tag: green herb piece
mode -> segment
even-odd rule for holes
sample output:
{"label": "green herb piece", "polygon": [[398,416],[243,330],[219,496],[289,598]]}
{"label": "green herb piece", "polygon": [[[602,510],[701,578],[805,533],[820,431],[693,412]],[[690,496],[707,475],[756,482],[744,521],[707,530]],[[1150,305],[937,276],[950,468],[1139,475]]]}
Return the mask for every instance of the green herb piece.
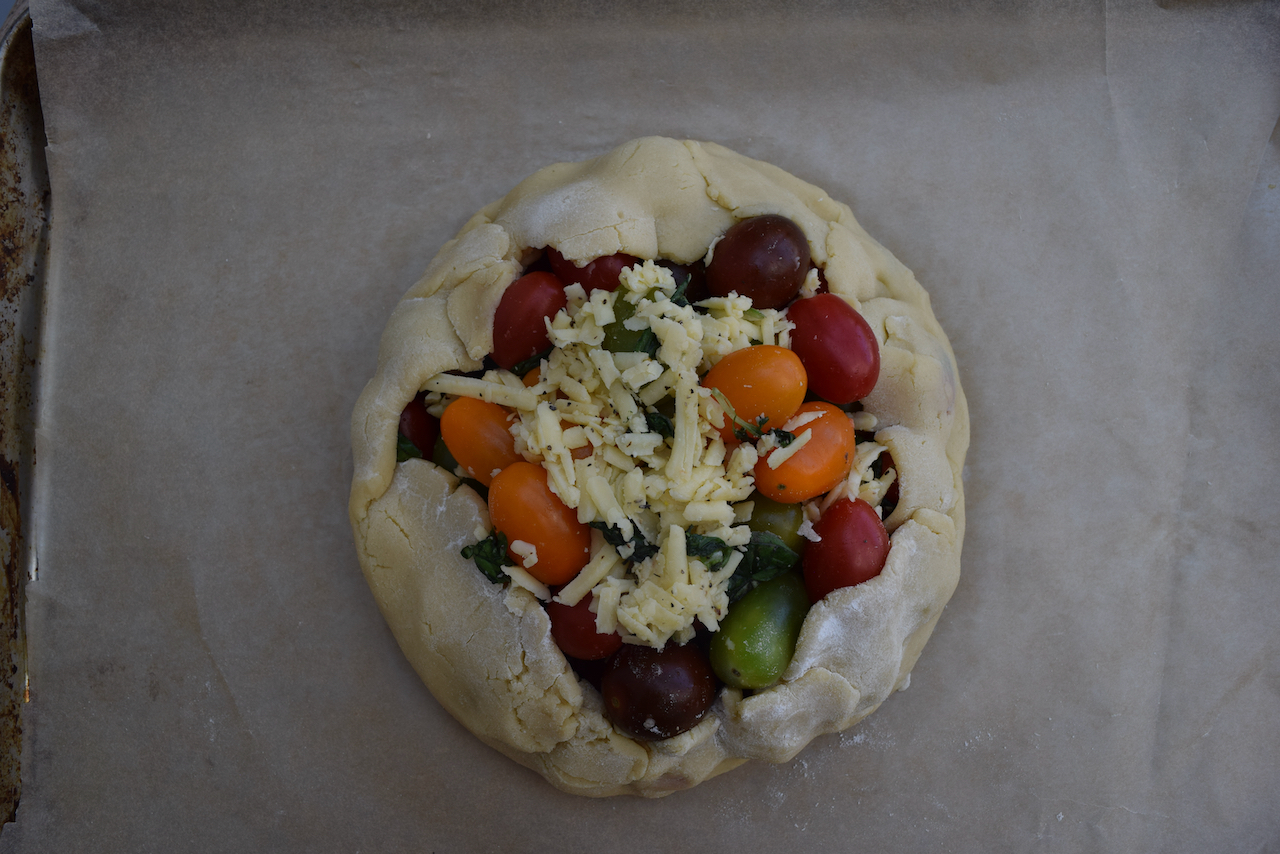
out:
{"label": "green herb piece", "polygon": [[786,449],[796,438],[795,434],[781,429],[782,428],[776,428],[768,432],[773,434],[779,446]]}
{"label": "green herb piece", "polygon": [[738,416],[734,408],[727,398],[719,389],[711,388],[712,395],[722,408],[727,418],[737,425],[733,432],[735,437],[742,441],[754,441],[762,436],[765,431],[764,426],[768,419],[762,415],[758,417],[755,424],[749,423]]}
{"label": "green herb piece", "polygon": [[594,521],[589,523],[590,527],[600,531],[609,544],[620,550],[628,546],[632,547],[632,552],[628,559],[634,562],[640,562],[658,553],[659,548],[648,542],[636,524],[632,523],[633,533],[632,538],[628,539],[619,528],[602,521]]}
{"label": "green herb piece", "polygon": [[730,558],[734,550],[724,540],[707,535],[698,534],[687,530],[685,534],[686,552],[687,556],[700,559],[712,572],[721,568]]}
{"label": "green herb piece", "polygon": [[659,434],[667,438],[674,438],[675,433],[672,419],[657,411],[645,413],[646,422],[650,430]]}
{"label": "green herb piece", "polygon": [[660,347],[660,343],[655,333],[651,328],[646,328],[643,332],[640,337],[634,352],[645,352],[651,357],[655,357]]}
{"label": "green herb piece", "polygon": [[744,312],[743,317],[754,322],[758,322],[764,319],[766,317],[761,310],[754,308],[749,308]]}
{"label": "green herb piece", "polygon": [[542,360],[548,357],[551,351],[549,348],[547,351],[533,356],[516,364],[510,371],[516,375],[522,377],[527,373],[532,370],[539,367]]}
{"label": "green herb piece", "polygon": [[604,338],[601,345],[603,349],[616,353],[629,352],[645,352],[652,356],[658,351],[659,343],[652,329],[633,330],[625,328],[625,321],[633,317],[637,306],[619,295],[614,307],[615,319],[604,327]]}
{"label": "green herb piece", "polygon": [[397,463],[403,462],[409,459],[422,459],[425,457],[412,441],[402,434],[397,434]]}
{"label": "green herb piece", "polygon": [[772,579],[792,569],[800,561],[800,555],[789,547],[775,533],[752,531],[750,543],[744,549],[744,556],[729,581],[727,592],[730,603],[735,602],[758,584]]}
{"label": "green herb piece", "polygon": [[678,282],[676,287],[670,298],[672,302],[681,307],[685,307],[690,305],[687,295],[687,290],[692,278],[691,274],[686,273],[682,282]]}
{"label": "green herb piece", "polygon": [[473,560],[480,571],[493,583],[503,583],[511,580],[503,568],[507,563],[507,536],[494,529],[489,536],[473,545],[464,546],[460,551],[464,558]]}

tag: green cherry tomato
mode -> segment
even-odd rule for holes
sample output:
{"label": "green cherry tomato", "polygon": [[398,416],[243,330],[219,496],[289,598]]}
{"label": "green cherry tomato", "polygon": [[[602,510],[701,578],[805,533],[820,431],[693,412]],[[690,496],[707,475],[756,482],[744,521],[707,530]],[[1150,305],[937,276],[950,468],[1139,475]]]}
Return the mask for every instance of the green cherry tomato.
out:
{"label": "green cherry tomato", "polygon": [[802,504],[783,504],[756,492],[751,497],[753,507],[748,525],[753,532],[772,533],[778,536],[787,547],[798,554],[802,553],[806,542],[798,531],[806,518]]}
{"label": "green cherry tomato", "polygon": [[710,661],[717,676],[727,685],[737,688],[761,689],[773,684],[779,679],[791,660],[810,602],[803,582],[795,573],[786,573],[772,580],[762,583],[733,605],[710,642]]}

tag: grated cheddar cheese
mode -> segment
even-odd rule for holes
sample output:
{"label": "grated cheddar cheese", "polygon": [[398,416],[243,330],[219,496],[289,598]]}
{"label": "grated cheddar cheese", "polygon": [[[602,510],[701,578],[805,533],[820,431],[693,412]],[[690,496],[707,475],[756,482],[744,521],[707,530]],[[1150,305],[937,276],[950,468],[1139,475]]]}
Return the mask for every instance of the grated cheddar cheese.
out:
{"label": "grated cheddar cheese", "polygon": [[[727,448],[719,432],[727,414],[699,378],[730,352],[761,343],[788,346],[792,325],[779,310],[754,308],[749,298],[736,295],[704,299],[695,306],[674,298],[678,286],[670,270],[646,260],[621,271],[618,290],[585,293],[580,284],[566,287],[567,306],[546,322],[553,349],[541,362],[537,381],[529,386],[507,371],[488,371],[480,378],[438,375],[425,385],[435,401],[460,394],[509,406],[518,416],[512,427],[518,453],[546,468],[550,489],[585,523],[612,527],[625,543],[616,547],[594,530],[589,562],[554,599],[570,606],[591,595],[599,633],[621,632],[626,641],[660,648],[670,639],[682,644],[694,636],[696,622],[715,632],[728,609],[728,585],[750,539],[750,498],[754,490],[754,468],[761,455],[775,468],[805,446],[811,435],[803,426],[816,415],[800,415],[785,426],[800,433],[784,448],[768,434],[758,448],[750,442]],[[877,505],[894,480],[892,469],[876,479],[870,467],[885,447],[864,442],[848,479],[805,511],[813,518],[840,495],[860,495]],[[607,326],[616,321],[621,299],[633,310],[621,325],[633,332],[651,331],[656,343],[651,352],[613,352],[603,347]],[[734,549],[727,562],[715,569],[686,552],[686,531],[718,538]],[[551,595],[524,570],[537,562],[536,552],[514,543],[524,567],[506,567],[514,582],[544,599]],[[669,397],[675,402],[667,431],[656,430],[655,405]],[[656,546],[654,553],[634,559],[638,540]]]}

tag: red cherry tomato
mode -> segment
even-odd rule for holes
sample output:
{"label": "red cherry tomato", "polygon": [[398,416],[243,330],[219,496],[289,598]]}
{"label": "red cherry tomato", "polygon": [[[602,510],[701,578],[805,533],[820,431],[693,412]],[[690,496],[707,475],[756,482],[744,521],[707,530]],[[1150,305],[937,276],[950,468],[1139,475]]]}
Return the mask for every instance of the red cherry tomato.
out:
{"label": "red cherry tomato", "polygon": [[811,602],[816,603],[833,590],[860,584],[878,575],[883,568],[890,548],[889,536],[874,509],[863,500],[843,498],[833,504],[812,527],[821,540],[807,543],[801,560],[806,588]]}
{"label": "red cherry tomato", "polygon": [[[772,500],[785,504],[798,503],[828,492],[847,476],[852,464],[856,443],[855,429],[845,413],[830,403],[812,401],[801,406],[793,417],[781,427],[800,436],[806,430],[812,431],[812,437],[806,444],[775,469],[769,465],[769,454],[761,457],[754,469],[757,490]],[[791,426],[801,416],[810,412],[819,412],[819,417],[802,425]]]}
{"label": "red cherry tomato", "polygon": [[823,399],[841,405],[862,399],[874,389],[879,374],[880,362],[878,343],[874,333],[864,318],[839,296],[827,293],[796,301],[787,309],[787,317],[796,325],[791,334],[791,347],[808,370],[810,389]]}
{"label": "red cherry tomato", "polygon": [[441,434],[447,449],[470,476],[487,487],[497,472],[523,459],[515,450],[515,441],[510,429],[514,415],[499,405],[472,398],[461,397],[456,399],[446,407],[440,422]]}
{"label": "red cherry tomato", "polygon": [[590,611],[592,596],[588,594],[573,607],[552,601],[547,604],[546,609],[551,622],[551,633],[560,649],[566,656],[589,661],[604,659],[616,652],[623,643],[621,636],[616,632],[604,635],[596,631],[596,615]]}
{"label": "red cherry tomato", "polygon": [[[578,521],[576,511],[568,507],[549,489],[547,472],[539,465],[521,461],[507,466],[491,481],[488,499],[489,510],[493,527],[506,535],[509,543],[519,540],[533,545],[537,552],[537,562],[525,569],[543,584],[558,585],[570,581],[588,562],[590,555],[590,527]],[[523,566],[523,560],[517,553],[508,550],[513,563]]]}
{"label": "red cherry tomato", "polygon": [[566,307],[567,302],[562,283],[554,274],[545,272],[531,272],[516,280],[504,292],[494,317],[492,357],[500,367],[510,370],[519,363],[549,349],[551,345],[546,329],[545,318],[554,317],[559,310]]}
{"label": "red cherry tomato", "polygon": [[399,433],[411,442],[425,459],[430,459],[434,451],[436,442],[439,437],[439,421],[427,412],[424,403],[426,393],[420,393],[410,401],[402,411],[399,423]]}
{"label": "red cherry tomato", "polygon": [[794,298],[799,291],[810,267],[810,254],[807,239],[797,224],[781,215],[763,215],[740,221],[729,228],[713,249],[711,262],[707,267],[707,283],[710,293],[715,296],[726,296],[733,292],[750,297],[755,308],[781,308]]}
{"label": "red cherry tomato", "polygon": [[620,272],[625,268],[640,263],[639,259],[627,254],[620,253],[595,259],[580,267],[560,254],[555,248],[547,247],[546,256],[554,273],[566,284],[581,284],[588,293],[595,290],[615,291],[618,286]]}
{"label": "red cherry tomato", "polygon": [[[703,378],[702,386],[719,390],[728,400],[738,418],[754,426],[762,415],[766,420],[763,426],[766,430],[779,427],[792,416],[804,401],[807,386],[806,371],[799,358],[791,350],[773,345],[756,345],[732,352],[722,358]],[[737,425],[726,415],[724,426],[719,429],[724,441],[735,441],[734,430]]]}
{"label": "red cherry tomato", "polygon": [[601,691],[606,714],[619,729],[634,738],[648,740],[669,738],[692,729],[705,715],[715,700],[716,680],[707,656],[694,642],[681,647],[669,642],[661,651],[638,645],[625,644],[611,660],[602,680]]}

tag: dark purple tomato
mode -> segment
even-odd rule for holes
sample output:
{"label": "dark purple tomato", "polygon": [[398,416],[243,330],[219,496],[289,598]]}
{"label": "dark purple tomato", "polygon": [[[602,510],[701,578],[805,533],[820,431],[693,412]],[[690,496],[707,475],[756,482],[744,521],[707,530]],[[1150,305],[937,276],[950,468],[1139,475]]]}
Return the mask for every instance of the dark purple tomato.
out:
{"label": "dark purple tomato", "polygon": [[833,504],[813,526],[814,533],[821,539],[807,543],[801,561],[806,588],[811,602],[816,603],[833,590],[857,585],[877,576],[883,568],[890,548],[890,539],[874,508],[861,499],[842,498]]}
{"label": "dark purple tomato", "polygon": [[817,293],[829,293],[829,285],[826,279],[824,271],[818,268],[817,273],[818,282]]}
{"label": "dark purple tomato", "polygon": [[588,293],[595,290],[615,291],[618,286],[620,273],[624,268],[640,263],[638,258],[622,253],[597,258],[580,267],[560,254],[555,248],[547,247],[546,256],[554,273],[567,285],[576,283],[581,284]]}
{"label": "dark purple tomato", "polygon": [[574,607],[552,601],[547,604],[546,609],[551,622],[552,635],[562,652],[567,656],[587,661],[592,661],[606,658],[616,652],[622,644],[622,638],[618,633],[602,634],[596,631],[596,615],[590,611],[591,595],[586,595]]}
{"label": "dark purple tomato", "polygon": [[880,457],[882,471],[891,468],[895,468],[895,479],[890,485],[881,502],[881,510],[888,516],[899,502],[900,494],[901,470],[897,470],[895,461],[889,453],[885,452]]}
{"label": "dark purple tomato", "polygon": [[715,677],[705,652],[694,642],[681,646],[669,643],[660,651],[642,646],[626,644],[612,658],[602,680],[601,691],[607,716],[622,731],[633,738],[651,740],[670,738],[692,729],[705,715],[715,700],[717,689]]}
{"label": "dark purple tomato", "polygon": [[399,422],[399,433],[411,442],[425,459],[431,459],[439,433],[439,420],[428,413],[424,405],[425,393],[419,393],[402,411]]}
{"label": "dark purple tomato", "polygon": [[770,214],[739,221],[729,228],[713,249],[711,262],[707,267],[707,285],[712,296],[726,296],[733,292],[749,297],[756,308],[781,308],[797,296],[810,267],[810,256],[808,243],[802,229],[787,217]]}
{"label": "dark purple tomato", "polygon": [[863,398],[874,389],[879,374],[880,358],[877,339],[870,326],[861,315],[839,296],[827,293],[796,301],[787,309],[787,317],[796,325],[791,335],[791,349],[798,355],[808,374],[810,390],[828,402],[843,405]]}
{"label": "dark purple tomato", "polygon": [[533,272],[526,274],[511,284],[504,293],[494,316],[493,343],[493,359],[500,367],[509,370],[521,362],[548,350],[551,346],[546,329],[545,318],[554,317],[559,310],[567,306],[564,286],[556,275],[545,272]]}

